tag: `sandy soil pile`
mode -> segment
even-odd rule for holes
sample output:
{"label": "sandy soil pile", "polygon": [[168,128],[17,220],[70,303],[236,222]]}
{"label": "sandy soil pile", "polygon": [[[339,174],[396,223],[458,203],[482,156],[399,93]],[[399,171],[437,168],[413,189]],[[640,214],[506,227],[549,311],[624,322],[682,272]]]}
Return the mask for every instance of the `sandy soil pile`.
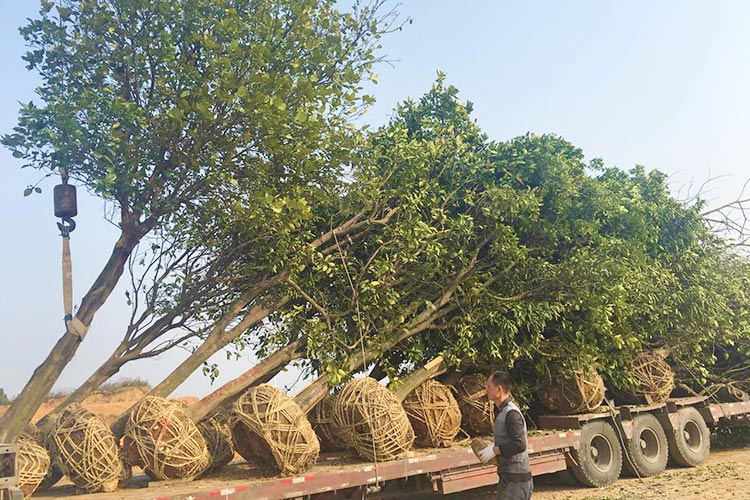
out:
{"label": "sandy soil pile", "polygon": [[[85,399],[82,406],[88,410],[98,415],[108,423],[112,422],[142,397],[148,393],[150,389],[148,386],[133,386],[118,389],[113,391],[95,392]],[[32,422],[35,422],[39,420],[64,400],[64,398],[49,399],[43,404],[33,417]],[[198,398],[193,396],[187,396],[176,399],[184,404],[189,405],[198,401]],[[7,410],[7,406],[0,406],[0,415],[4,414]]]}

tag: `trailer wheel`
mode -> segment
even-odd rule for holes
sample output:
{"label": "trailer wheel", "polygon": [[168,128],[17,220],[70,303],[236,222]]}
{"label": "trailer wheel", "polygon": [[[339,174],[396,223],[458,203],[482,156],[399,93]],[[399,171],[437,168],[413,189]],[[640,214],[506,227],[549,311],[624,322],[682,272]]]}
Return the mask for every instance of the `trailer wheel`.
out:
{"label": "trailer wheel", "polygon": [[611,425],[604,421],[595,421],[583,425],[580,432],[580,446],[571,453],[573,458],[576,463],[571,467],[571,471],[576,479],[583,485],[591,487],[601,487],[613,483],[619,478],[622,466],[623,452],[616,434]]}
{"label": "trailer wheel", "polygon": [[694,467],[703,463],[708,458],[710,451],[710,432],[699,411],[692,407],[685,407],[678,410],[679,426],[672,432],[667,433],[669,448],[669,453],[675,463],[687,467]]}
{"label": "trailer wheel", "polygon": [[631,474],[638,477],[648,477],[657,475],[665,469],[668,458],[668,447],[666,434],[658,420],[654,415],[646,413],[633,418],[634,431],[632,439],[626,441],[626,449],[627,459],[625,465],[627,471]]}

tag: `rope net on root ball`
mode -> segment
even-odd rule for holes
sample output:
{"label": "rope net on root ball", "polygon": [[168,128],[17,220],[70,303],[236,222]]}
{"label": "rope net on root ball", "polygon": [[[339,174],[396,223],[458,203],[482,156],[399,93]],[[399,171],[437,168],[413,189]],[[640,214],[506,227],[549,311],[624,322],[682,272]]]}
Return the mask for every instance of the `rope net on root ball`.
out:
{"label": "rope net on root ball", "polygon": [[345,385],[336,399],[334,409],[334,422],[341,429],[344,436],[361,457],[375,461],[391,460],[399,457],[411,449],[415,438],[414,432],[404,409],[393,393],[370,377],[366,377],[352,380]]}
{"label": "rope net on root ball", "polygon": [[302,409],[282,391],[268,384],[261,384],[246,391],[234,404],[230,425],[235,450],[248,461],[274,467],[285,474],[295,474],[307,471],[316,463],[320,450],[319,441],[311,425]]}
{"label": "rope net on root ball", "polygon": [[143,399],[134,409],[126,426],[125,435],[128,459],[132,463],[141,465],[152,478],[160,480],[191,478],[201,474],[209,465],[209,456],[205,441],[197,427],[187,416],[178,402],[151,396]]}

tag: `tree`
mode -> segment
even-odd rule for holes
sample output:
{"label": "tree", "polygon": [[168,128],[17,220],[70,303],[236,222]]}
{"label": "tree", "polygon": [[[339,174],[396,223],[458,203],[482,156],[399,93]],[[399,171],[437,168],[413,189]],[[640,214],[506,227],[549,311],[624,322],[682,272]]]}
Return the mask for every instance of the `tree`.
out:
{"label": "tree", "polygon": [[359,83],[376,61],[377,38],[390,27],[391,15],[380,16],[381,1],[355,6],[353,13],[340,13],[331,0],[279,1],[233,0],[65,0],[57,6],[44,0],[39,17],[20,30],[31,49],[24,58],[41,77],[40,101],[23,104],[17,128],[2,140],[26,165],[49,175],[63,174],[105,200],[121,232],[110,258],[80,304],[74,321],[79,328],[69,327],[0,422],[0,442],[16,439],[75,352],[96,312],[109,297],[137,243],[155,229],[170,225],[177,232],[198,218],[203,207],[217,206],[237,192],[240,180],[253,180],[255,190],[240,194],[255,199],[260,207],[278,206],[280,196],[336,174],[354,136],[349,119],[369,97],[360,95]]}

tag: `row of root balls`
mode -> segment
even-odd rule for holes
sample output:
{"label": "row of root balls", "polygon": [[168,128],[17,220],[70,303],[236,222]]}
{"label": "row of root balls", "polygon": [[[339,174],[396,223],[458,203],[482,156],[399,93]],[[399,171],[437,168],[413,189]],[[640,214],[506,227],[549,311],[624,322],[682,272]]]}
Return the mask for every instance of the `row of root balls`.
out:
{"label": "row of root balls", "polygon": [[320,439],[322,450],[329,451],[351,448],[364,458],[375,461],[394,459],[409,451],[413,445],[424,447],[449,447],[461,428],[462,414],[451,388],[435,380],[429,380],[410,392],[403,402],[399,401],[393,393],[373,379],[366,377],[351,380],[337,395],[329,395],[316,406],[310,417],[314,429]]}
{"label": "row of root balls", "polygon": [[213,436],[222,432],[216,420],[210,418],[197,427],[187,416],[179,403],[161,398],[147,397],[136,405],[127,424],[122,449],[109,428],[101,418],[77,404],[69,405],[44,432],[32,428],[20,437],[17,459],[19,486],[26,499],[36,491],[50,488],[65,475],[72,481],[78,491],[84,493],[111,492],[130,477],[133,465],[139,465],[152,479],[174,479],[192,477],[205,472],[219,460],[228,463],[234,455],[221,448],[228,438],[227,430],[224,439],[216,448],[211,448]]}
{"label": "row of root balls", "polygon": [[[474,374],[462,377],[453,388],[432,380],[420,385],[401,402],[386,388],[373,379],[365,377],[351,380],[338,394],[328,396],[317,405],[308,418],[295,402],[281,391],[265,383],[251,389],[235,402],[229,425],[233,446],[246,460],[273,468],[285,474],[295,474],[309,469],[316,461],[321,449],[325,451],[347,448],[353,449],[363,458],[375,461],[387,461],[401,456],[413,446],[434,447],[449,446],[462,427],[469,436],[492,434],[493,408],[485,393],[485,375]],[[566,378],[559,376],[553,379],[542,397],[550,409],[562,413],[577,413],[595,410],[604,399],[604,382],[594,370],[584,370]],[[620,388],[617,394],[622,403],[660,402],[667,399],[674,385],[672,371],[662,358],[645,354],[633,360],[633,373],[639,385],[629,388]]]}
{"label": "row of root balls", "polygon": [[[485,393],[485,375],[465,375],[452,388],[432,379],[417,387],[402,402],[373,378],[356,378],[347,383],[338,394],[328,396],[317,405],[308,418],[299,406],[282,391],[268,384],[262,384],[246,391],[234,404],[231,412],[214,414],[197,425],[190,420],[178,402],[149,396],[136,405],[126,426],[122,450],[106,424],[97,416],[78,405],[72,405],[60,414],[52,431],[44,435],[25,434],[19,441],[18,469],[21,489],[27,497],[39,487],[52,486],[64,473],[82,492],[112,492],[129,477],[131,465],[140,466],[151,478],[159,480],[189,478],[217,470],[230,462],[236,451],[249,462],[287,474],[303,473],[314,465],[321,450],[352,448],[363,458],[374,461],[387,461],[401,456],[415,445],[425,447],[444,447],[450,445],[462,427],[469,436],[492,434],[493,408]],[[577,413],[595,410],[604,398],[604,382],[592,368],[564,376],[553,371],[540,398],[550,410],[561,413]],[[629,403],[652,403],[666,401],[674,386],[672,371],[661,357],[645,354],[633,360],[633,373],[638,385],[615,390],[618,400]]]}
{"label": "row of root balls", "polygon": [[235,402],[229,425],[234,447],[239,454],[252,463],[269,466],[285,474],[301,473],[313,466],[321,450],[352,448],[363,458],[374,461],[385,461],[394,459],[409,451],[415,443],[424,446],[448,446],[460,430],[461,413],[450,389],[437,381],[429,381],[410,393],[403,404],[386,388],[373,379],[367,377],[350,380],[338,394],[326,396],[312,411],[309,419],[295,402],[281,391],[267,384],[260,385],[249,390]]}
{"label": "row of root balls", "polygon": [[[545,407],[553,412],[563,414],[576,414],[594,411],[602,404],[605,396],[605,385],[601,376],[592,368],[575,371],[571,374],[564,375],[553,369],[543,386],[540,397]],[[631,369],[635,382],[632,386],[610,387],[619,404],[652,404],[665,402],[670,396],[675,387],[673,371],[663,357],[649,353],[641,353],[632,360]]]}
{"label": "row of root balls", "polygon": [[424,446],[448,446],[460,429],[461,415],[450,389],[436,381],[429,381],[412,392],[403,404],[387,389],[370,377],[351,380],[336,396],[325,399],[312,414],[310,420],[296,403],[279,389],[267,384],[256,386],[244,393],[234,404],[231,412],[214,415],[196,425],[187,416],[178,402],[147,396],[134,407],[126,427],[121,450],[109,428],[99,417],[78,405],[72,405],[60,414],[52,431],[45,435],[27,435],[20,441],[19,466],[21,484],[25,495],[29,496],[39,487],[52,486],[64,475],[68,476],[80,492],[111,492],[127,477],[133,464],[139,466],[153,479],[161,480],[193,477],[218,469],[231,461],[236,451],[251,463],[272,468],[284,474],[302,473],[315,465],[320,451],[320,443],[310,421],[314,421],[319,432],[327,426],[337,429],[327,437],[337,447],[353,448],[361,457],[376,461],[392,460],[410,450],[415,441]]}

